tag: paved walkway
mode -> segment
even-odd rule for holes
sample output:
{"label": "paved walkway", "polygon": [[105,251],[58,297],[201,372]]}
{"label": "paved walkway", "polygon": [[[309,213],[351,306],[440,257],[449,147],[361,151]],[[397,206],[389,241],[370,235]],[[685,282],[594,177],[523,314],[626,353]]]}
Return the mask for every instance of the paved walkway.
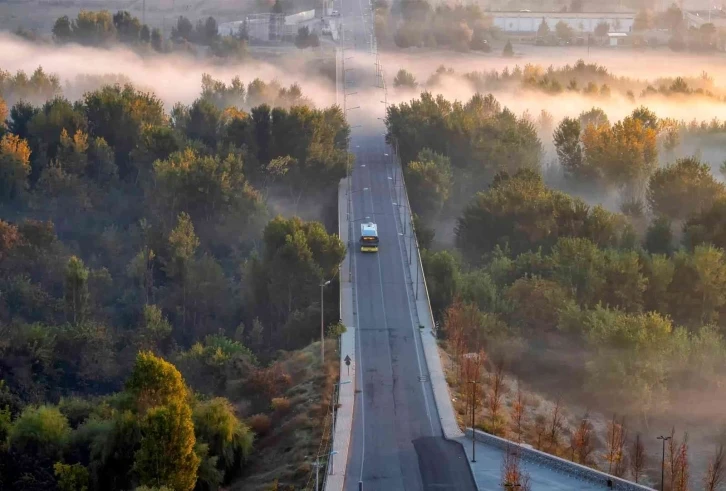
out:
{"label": "paved walkway", "polygon": [[[464,447],[472,468],[477,486],[479,491],[501,491],[503,488],[501,484],[501,470],[503,458],[503,450],[478,442],[476,444],[476,462],[471,464],[472,452],[472,439],[467,437],[457,439]],[[566,474],[523,460],[522,467],[530,476],[532,491],[599,491],[608,490],[606,486],[600,485],[587,481],[578,479],[573,476]]]}

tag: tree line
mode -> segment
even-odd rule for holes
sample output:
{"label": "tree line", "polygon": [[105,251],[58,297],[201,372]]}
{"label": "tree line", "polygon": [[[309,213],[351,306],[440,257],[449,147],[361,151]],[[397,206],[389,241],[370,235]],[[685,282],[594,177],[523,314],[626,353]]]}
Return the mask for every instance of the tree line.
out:
{"label": "tree line", "polygon": [[[114,14],[106,10],[98,11],[81,10],[75,18],[64,16],[57,18],[52,29],[53,40],[58,44],[74,43],[87,46],[106,47],[119,44],[131,47],[142,52],[151,52],[162,53],[176,51],[196,52],[195,46],[206,47],[212,56],[224,58],[243,59],[247,56],[246,45],[247,35],[243,29],[232,35],[221,36],[216,18],[210,16],[197,21],[196,25],[186,17],[180,16],[172,28],[170,38],[165,39],[161,29],[143,24],[140,19],[131,15],[128,11],[119,11]],[[20,32],[23,37],[30,38],[27,34]]]}
{"label": "tree line", "polygon": [[540,92],[552,95],[567,94],[578,94],[595,99],[607,99],[615,95],[619,95],[634,103],[638,100],[647,103],[649,98],[659,97],[688,98],[700,98],[715,102],[722,103],[726,100],[726,93],[716,85],[712,77],[705,72],[697,77],[666,77],[649,80],[638,80],[612,74],[605,66],[578,60],[575,64],[556,67],[546,67],[536,64],[516,65],[512,68],[506,67],[500,71],[457,73],[453,69],[441,66],[424,81],[419,82],[408,70],[400,69],[394,81],[394,87],[398,87],[402,90],[423,89],[434,89],[445,87],[448,80],[453,79],[468,84],[474,91],[483,93],[515,89]]}
{"label": "tree line", "polygon": [[[156,96],[130,86],[110,85],[88,92],[76,103],[57,95],[39,106],[20,100],[10,106],[0,103],[0,291],[0,370],[4,374],[0,392],[0,485],[15,489],[129,489],[133,488],[216,489],[243,475],[247,459],[254,458],[252,442],[289,413],[290,403],[283,394],[309,372],[299,367],[290,375],[282,350],[298,350],[319,337],[319,282],[334,278],[346,247],[321,222],[275,216],[275,199],[294,203],[334,201],[336,184],[347,171],[349,127],[339,107],[316,109],[306,105],[298,87],[287,89],[257,80],[246,87],[236,78],[230,85],[204,76],[201,96],[189,106],[178,104],[168,114]],[[332,335],[339,334],[336,290],[331,287],[324,314]],[[321,397],[325,380],[314,379],[312,397]],[[284,479],[294,483],[302,477],[291,471]],[[288,107],[267,106],[269,98]]]}
{"label": "tree line", "polygon": [[[533,124],[500,107],[493,96],[476,95],[464,104],[423,93],[419,99],[388,108],[388,137],[401,158],[413,212],[434,316],[442,323],[442,336],[458,370],[466,371],[472,353],[484,352],[492,360],[502,359],[524,380],[536,381],[543,372],[555,374],[559,390],[587,400],[601,411],[617,410],[647,424],[669,414],[683,392],[709,394],[719,390],[726,365],[726,241],[720,224],[726,219],[726,187],[697,156],[685,157],[660,166],[661,149],[671,150],[679,143],[671,122],[662,120],[644,106],[612,125],[599,108],[559,122],[552,134],[561,172],[571,189],[601,196],[620,192],[622,213],[605,210],[548,185],[543,176],[541,143]],[[456,215],[454,249],[440,249],[433,243],[438,218]],[[498,411],[486,428],[496,433],[512,422]],[[535,430],[528,434],[529,441],[538,438]]]}

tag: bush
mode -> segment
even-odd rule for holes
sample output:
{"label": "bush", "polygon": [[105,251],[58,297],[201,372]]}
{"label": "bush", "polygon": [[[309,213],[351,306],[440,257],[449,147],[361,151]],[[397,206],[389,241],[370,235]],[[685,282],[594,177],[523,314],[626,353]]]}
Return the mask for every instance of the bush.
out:
{"label": "bush", "polygon": [[327,337],[332,338],[337,338],[347,331],[346,327],[343,323],[339,321],[339,322],[329,325],[326,333]]}
{"label": "bush", "polygon": [[247,424],[252,430],[255,434],[259,436],[263,436],[269,432],[271,428],[272,424],[270,417],[264,414],[255,414],[247,419]]}
{"label": "bush", "polygon": [[291,407],[291,403],[288,398],[282,397],[273,398],[271,402],[271,407],[274,412],[278,414],[283,414],[288,413]]}

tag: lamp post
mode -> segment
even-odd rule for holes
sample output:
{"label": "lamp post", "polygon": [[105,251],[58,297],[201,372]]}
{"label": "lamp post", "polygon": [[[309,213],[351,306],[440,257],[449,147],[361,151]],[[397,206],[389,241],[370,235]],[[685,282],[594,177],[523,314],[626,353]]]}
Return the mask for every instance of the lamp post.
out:
{"label": "lamp post", "polygon": [[330,284],[332,282],[329,280],[320,284],[321,308],[321,365],[324,365],[324,287]]}
{"label": "lamp post", "polygon": [[661,477],[661,491],[664,491],[664,467],[665,449],[665,445],[666,441],[670,440],[672,438],[669,436],[658,436],[657,438],[658,440],[662,440],[662,454]]}
{"label": "lamp post", "polygon": [[473,380],[468,382],[472,385],[472,390],[471,394],[472,400],[472,461],[470,462],[474,463],[476,462],[475,455],[476,430],[475,427],[475,414],[476,406],[475,387],[478,382]]}

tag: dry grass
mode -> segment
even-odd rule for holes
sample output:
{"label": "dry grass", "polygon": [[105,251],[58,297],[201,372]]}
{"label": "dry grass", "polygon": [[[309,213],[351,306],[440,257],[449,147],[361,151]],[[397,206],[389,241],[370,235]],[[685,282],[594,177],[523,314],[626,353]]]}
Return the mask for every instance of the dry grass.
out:
{"label": "dry grass", "polygon": [[[271,414],[267,415],[271,421],[271,427],[267,433],[260,435],[255,443],[255,450],[244,474],[240,480],[232,484],[229,489],[251,491],[266,491],[277,480],[279,490],[292,489],[304,489],[314,470],[312,465],[320,448],[329,444],[327,433],[323,439],[324,431],[329,432],[331,421],[329,410],[334,387],[339,371],[339,361],[334,342],[328,341],[326,345],[326,362],[321,371],[319,358],[320,346],[317,342],[302,350],[286,354],[276,365],[291,378],[289,387],[270,400]],[[255,415],[247,420],[261,420],[261,415]]]}

